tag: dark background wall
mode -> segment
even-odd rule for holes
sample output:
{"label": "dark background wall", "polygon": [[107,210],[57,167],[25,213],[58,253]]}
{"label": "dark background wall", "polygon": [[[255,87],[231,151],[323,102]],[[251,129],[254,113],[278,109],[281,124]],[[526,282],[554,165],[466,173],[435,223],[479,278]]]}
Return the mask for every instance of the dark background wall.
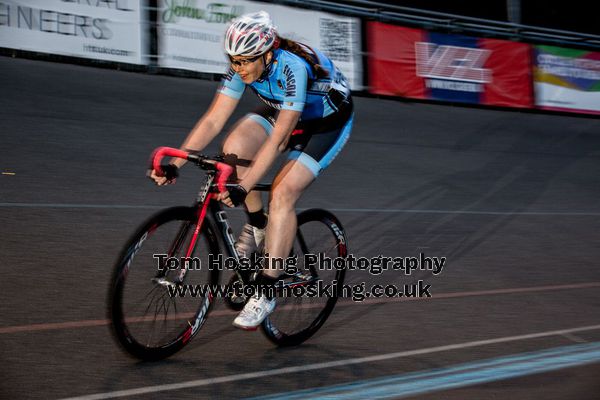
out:
{"label": "dark background wall", "polygon": [[[520,0],[521,20],[522,24],[594,34],[600,34],[600,25],[593,1],[573,0],[568,1],[562,0]],[[409,7],[501,21],[508,21],[507,0],[452,1],[448,0],[375,0],[381,3]],[[341,3],[349,2],[335,0]]]}

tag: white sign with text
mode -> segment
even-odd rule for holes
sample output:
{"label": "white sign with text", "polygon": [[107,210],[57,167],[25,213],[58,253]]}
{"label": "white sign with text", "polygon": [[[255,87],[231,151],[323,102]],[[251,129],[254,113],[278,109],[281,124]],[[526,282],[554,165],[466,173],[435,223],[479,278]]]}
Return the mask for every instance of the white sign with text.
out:
{"label": "white sign with text", "polygon": [[280,36],[298,41],[317,48],[330,57],[347,78],[353,90],[362,90],[362,71],[360,19],[264,3],[240,0],[221,0],[217,2],[202,0],[160,0],[158,17],[159,65],[168,68],[175,68],[212,73],[225,73],[228,63],[223,48],[225,30],[232,19],[242,14],[264,10],[268,12],[276,25]]}
{"label": "white sign with text", "polygon": [[0,47],[55,54],[135,64],[147,64],[146,45],[147,28],[142,17],[142,0],[0,0]]}

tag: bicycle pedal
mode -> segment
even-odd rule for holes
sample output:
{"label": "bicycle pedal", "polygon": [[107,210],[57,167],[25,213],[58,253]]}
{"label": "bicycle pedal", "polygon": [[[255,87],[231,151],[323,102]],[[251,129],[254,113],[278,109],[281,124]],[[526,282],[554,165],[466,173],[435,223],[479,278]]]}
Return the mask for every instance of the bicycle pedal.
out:
{"label": "bicycle pedal", "polygon": [[308,274],[300,272],[297,272],[293,274],[289,274],[289,276],[292,280],[292,282],[300,282],[305,281],[309,282],[317,278],[315,277],[314,277],[310,274]]}
{"label": "bicycle pedal", "polygon": [[169,286],[174,287],[181,283],[173,282],[172,282],[164,278],[154,278],[153,277],[152,282],[161,286],[165,286],[165,287]]}

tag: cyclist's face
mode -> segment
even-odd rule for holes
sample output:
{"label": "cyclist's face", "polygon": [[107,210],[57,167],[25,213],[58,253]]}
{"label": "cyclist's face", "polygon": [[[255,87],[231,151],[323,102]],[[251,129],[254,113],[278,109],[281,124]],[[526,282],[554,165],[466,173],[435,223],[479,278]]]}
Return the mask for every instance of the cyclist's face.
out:
{"label": "cyclist's face", "polygon": [[[244,83],[249,84],[257,80],[262,74],[265,68],[265,63],[262,56],[252,57],[231,56],[229,57],[231,65],[234,70],[241,78]],[[268,64],[272,56],[270,52],[264,56]]]}

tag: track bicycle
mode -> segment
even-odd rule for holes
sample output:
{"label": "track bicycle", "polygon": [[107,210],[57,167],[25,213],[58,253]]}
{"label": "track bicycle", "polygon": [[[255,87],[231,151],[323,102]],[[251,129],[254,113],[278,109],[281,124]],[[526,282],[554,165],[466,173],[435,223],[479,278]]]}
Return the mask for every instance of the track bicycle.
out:
{"label": "track bicycle", "polygon": [[[172,296],[173,292],[184,287],[203,287],[219,285],[221,268],[210,268],[220,256],[234,261],[224,298],[228,307],[239,311],[248,298],[235,294],[234,285],[250,285],[256,272],[242,268],[235,246],[233,232],[221,203],[215,199],[217,194],[227,190],[233,167],[223,161],[223,157],[208,157],[168,147],[160,147],[154,151],[150,166],[161,174],[161,160],[166,156],[183,158],[206,172],[206,180],[191,207],[171,207],[158,212],[141,225],[125,245],[114,267],[109,289],[108,310],[113,332],[121,346],[131,355],[144,360],[160,360],[172,355],[181,349],[200,331],[212,308],[216,296],[210,290],[186,296]],[[318,331],[332,312],[344,281],[345,268],[319,268],[312,263],[306,263],[304,256],[308,254],[332,258],[344,258],[348,255],[347,240],[343,227],[333,214],[323,209],[310,209],[298,213],[298,227],[291,255],[298,260],[295,270],[281,275],[276,309],[262,322],[261,329],[268,339],[278,346],[290,346],[302,343]],[[328,296],[280,296],[283,288],[307,290],[320,283],[338,287]],[[252,190],[271,191],[271,184],[258,184]]]}

